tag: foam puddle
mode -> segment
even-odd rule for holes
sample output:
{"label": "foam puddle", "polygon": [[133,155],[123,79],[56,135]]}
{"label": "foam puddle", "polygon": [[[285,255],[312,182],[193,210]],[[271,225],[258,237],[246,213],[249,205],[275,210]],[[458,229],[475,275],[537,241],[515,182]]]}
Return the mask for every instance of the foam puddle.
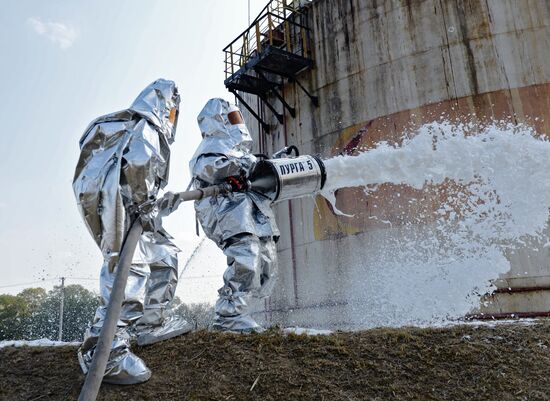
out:
{"label": "foam puddle", "polygon": [[544,138],[538,138],[530,126],[498,123],[481,127],[473,124],[457,124],[442,122],[423,125],[399,146],[382,143],[356,156],[338,156],[325,161],[327,181],[322,193],[336,209],[334,191],[346,187],[364,187],[367,195],[376,196],[376,185],[386,183],[405,185],[418,189],[440,190],[451,182],[458,188],[455,192],[446,192],[445,198],[431,223],[408,224],[387,230],[358,251],[348,262],[355,267],[351,295],[355,300],[355,319],[363,326],[414,324],[431,324],[462,316],[479,305],[479,295],[489,291],[493,280],[510,269],[509,256],[522,247],[540,249],[549,242],[545,233],[550,204],[550,143]]}
{"label": "foam puddle", "polygon": [[69,342],[55,341],[45,338],[34,340],[14,340],[0,341],[0,348],[13,347],[51,347],[74,346],[78,346],[82,343],[78,342]]}

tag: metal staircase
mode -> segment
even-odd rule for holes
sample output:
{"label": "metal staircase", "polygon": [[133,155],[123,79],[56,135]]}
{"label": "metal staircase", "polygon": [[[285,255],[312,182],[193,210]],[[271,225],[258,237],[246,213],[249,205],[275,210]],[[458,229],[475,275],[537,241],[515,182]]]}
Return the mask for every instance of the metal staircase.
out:
{"label": "metal staircase", "polygon": [[317,107],[318,101],[317,97],[311,95],[297,79],[299,73],[314,66],[312,47],[311,31],[308,25],[308,5],[311,1],[297,0],[273,0],[268,3],[249,27],[228,45],[224,48],[225,58],[225,86],[250,112],[261,124],[265,132],[269,130],[269,126],[260,116],[243,98],[238,92],[250,93],[259,97],[266,107],[272,111],[281,124],[285,117],[268,100],[268,96],[277,98],[293,118],[296,110],[286,102],[280,91],[285,82],[294,82],[301,88]]}

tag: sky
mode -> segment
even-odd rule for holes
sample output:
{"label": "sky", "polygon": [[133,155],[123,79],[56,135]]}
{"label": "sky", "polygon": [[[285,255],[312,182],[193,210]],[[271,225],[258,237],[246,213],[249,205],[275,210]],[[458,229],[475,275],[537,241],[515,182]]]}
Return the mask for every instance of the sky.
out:
{"label": "sky", "polygon": [[[142,89],[157,78],[172,79],[178,84],[182,100],[176,141],[172,146],[170,181],[167,190],[182,191],[189,183],[188,162],[200,140],[196,117],[208,99],[216,97],[232,98],[223,85],[224,75],[223,48],[248,26],[248,0],[94,0],[27,0],[4,2],[0,16],[0,85],[1,89],[0,104],[0,181],[2,185],[0,201],[0,251],[4,258],[0,266],[0,293],[16,293],[26,287],[35,286],[51,287],[62,276],[67,277],[67,284],[81,284],[92,290],[97,289],[102,256],[85,227],[77,210],[71,184],[79,152],[78,141],[90,121],[101,115],[127,108]],[[222,253],[208,241],[202,244],[203,253],[182,274],[177,294],[186,302],[210,301],[214,298],[225,264]],[[165,227],[183,250],[179,258],[182,266],[200,240],[196,235],[192,204],[185,204],[165,221]],[[260,12],[266,1],[251,0],[250,10],[252,19]]]}

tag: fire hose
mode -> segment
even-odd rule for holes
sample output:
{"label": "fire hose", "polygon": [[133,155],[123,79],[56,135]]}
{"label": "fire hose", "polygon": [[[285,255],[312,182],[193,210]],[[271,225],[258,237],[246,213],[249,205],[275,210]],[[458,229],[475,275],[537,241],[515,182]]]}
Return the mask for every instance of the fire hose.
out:
{"label": "fire hose", "polygon": [[[246,191],[253,191],[266,197],[274,203],[284,200],[314,195],[322,189],[326,180],[326,171],[322,160],[315,156],[306,155],[300,156],[298,150],[295,146],[290,146],[276,153],[273,159],[260,160],[241,190]],[[101,385],[111,349],[111,345],[114,338],[124,296],[125,290],[133,255],[143,230],[139,214],[135,214],[131,221],[130,229],[124,239],[106,314],[90,367],[80,394],[78,401],[95,401]],[[234,183],[224,183],[194,190],[170,194],[159,200],[160,209],[168,209],[169,213],[177,208],[180,203],[193,200],[200,200],[204,198],[231,193],[236,189]],[[296,157],[288,157],[293,150]]]}
{"label": "fire hose", "polygon": [[[133,216],[129,230],[124,239],[122,246],[120,259],[116,267],[116,272],[105,318],[95,350],[90,368],[86,376],[78,401],[95,401],[99,391],[108,360],[124,298],[125,289],[133,256],[140,237],[143,231],[140,216],[137,214]],[[176,194],[178,204],[185,201],[198,200],[208,197],[231,192],[231,186],[225,183],[200,189],[183,192]]]}

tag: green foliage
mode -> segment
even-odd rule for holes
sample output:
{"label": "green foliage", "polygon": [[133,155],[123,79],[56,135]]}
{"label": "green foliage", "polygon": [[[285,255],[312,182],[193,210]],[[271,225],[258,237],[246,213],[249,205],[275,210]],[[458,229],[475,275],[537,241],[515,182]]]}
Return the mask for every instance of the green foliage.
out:
{"label": "green foliage", "polygon": [[[27,340],[45,338],[53,340],[58,340],[60,303],[61,299],[61,287],[56,287],[48,292],[42,288],[32,288],[26,289],[16,295],[0,294],[0,340]],[[98,296],[79,285],[69,285],[64,288],[64,298],[63,341],[80,341],[99,304]],[[183,316],[186,320],[195,322],[198,329],[206,329],[211,326],[214,314],[213,307],[208,303],[190,304],[183,304],[176,296],[172,303],[175,313]]]}
{"label": "green foliage", "polygon": [[28,309],[25,301],[17,296],[2,294],[0,297],[0,340],[5,339],[20,338],[23,333],[23,323],[28,313]]}
{"label": "green foliage", "polygon": [[[0,340],[23,340],[43,338],[48,338],[54,340],[58,339],[60,304],[62,294],[60,286],[47,292],[41,288],[30,288],[24,290],[16,296],[4,294],[0,296]],[[80,341],[87,326],[92,318],[99,303],[97,296],[80,285],[69,285],[64,288],[64,298],[63,341]]]}

